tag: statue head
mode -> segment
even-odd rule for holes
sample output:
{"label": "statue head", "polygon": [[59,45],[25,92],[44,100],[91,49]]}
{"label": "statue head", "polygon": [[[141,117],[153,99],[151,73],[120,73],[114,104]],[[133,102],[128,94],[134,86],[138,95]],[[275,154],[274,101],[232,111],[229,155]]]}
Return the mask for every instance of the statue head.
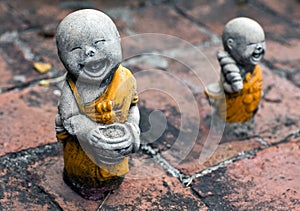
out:
{"label": "statue head", "polygon": [[121,62],[122,56],[120,37],[116,27],[112,20],[105,14],[100,11],[91,9],[82,9],[74,12],[65,17],[58,26],[56,35],[56,39],[58,54],[62,62],[69,73],[70,74],[77,79],[89,83],[98,83],[105,79],[109,72]]}
{"label": "statue head", "polygon": [[235,60],[238,64],[243,66],[254,65],[258,64],[264,56],[266,49],[264,32],[261,26],[255,21],[249,18],[244,17],[240,17],[231,20],[225,25],[222,36],[223,45],[225,50],[230,53],[230,54]]}

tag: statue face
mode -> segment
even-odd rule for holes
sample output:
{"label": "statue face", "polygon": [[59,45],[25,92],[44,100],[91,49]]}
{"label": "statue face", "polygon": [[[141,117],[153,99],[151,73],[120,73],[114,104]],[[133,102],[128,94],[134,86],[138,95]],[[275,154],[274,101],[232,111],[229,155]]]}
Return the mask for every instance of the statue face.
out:
{"label": "statue face", "polygon": [[251,37],[251,34],[244,35],[246,36],[236,38],[231,41],[229,39],[230,44],[228,45],[232,46],[230,48],[229,47],[231,56],[240,64],[243,65],[255,65],[259,63],[262,59],[264,55],[266,50],[266,46],[264,38],[264,36],[256,37],[255,38]]}
{"label": "statue face", "polygon": [[256,23],[252,21],[245,21],[242,19],[239,23],[235,25],[231,25],[225,33],[228,38],[225,42],[226,48],[229,52],[232,57],[241,65],[255,65],[259,63],[262,59],[264,55],[266,50],[265,37],[263,29]]}
{"label": "statue face", "polygon": [[98,83],[102,81],[115,66],[121,62],[122,55],[120,41],[116,28],[112,21],[97,15],[93,15],[86,18],[76,18],[71,21],[71,24],[63,24],[57,37],[57,42],[59,51],[59,55],[67,70],[79,80],[89,83]]}

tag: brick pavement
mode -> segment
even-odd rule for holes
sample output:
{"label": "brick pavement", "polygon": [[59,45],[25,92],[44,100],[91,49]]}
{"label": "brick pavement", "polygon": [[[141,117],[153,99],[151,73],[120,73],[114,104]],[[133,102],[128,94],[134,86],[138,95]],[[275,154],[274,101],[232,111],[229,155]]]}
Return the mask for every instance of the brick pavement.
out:
{"label": "brick pavement", "polygon": [[[190,0],[157,0],[143,1],[135,0],[117,1],[64,1],[54,0],[36,1],[5,0],[0,2],[0,125],[0,210],[101,210],[185,210],[300,210],[299,182],[300,178],[300,135],[298,131],[300,124],[300,67],[300,36],[299,1],[293,0],[286,1],[272,0],[244,1],[240,0],[218,1]],[[57,56],[54,36],[56,24],[68,13],[79,8],[95,8],[103,10],[113,18],[123,39],[124,62],[137,76],[139,87],[147,87],[140,94],[141,127],[144,137],[150,127],[149,116],[152,111],[159,110],[167,122],[167,128],[157,140],[143,140],[143,146],[139,152],[131,157],[130,165],[131,169],[120,189],[111,194],[105,202],[84,200],[68,188],[63,182],[61,177],[63,164],[60,143],[56,142],[54,130],[54,120],[59,92],[59,87],[53,83],[50,87],[42,87],[38,85],[40,80],[55,78],[64,74],[64,69]],[[255,118],[255,127],[251,136],[240,141],[230,137],[224,137],[218,142],[209,144],[214,147],[212,154],[205,162],[199,162],[199,157],[203,150],[209,131],[209,118],[211,109],[203,93],[203,84],[217,80],[218,65],[215,53],[221,48],[220,35],[224,24],[230,19],[237,16],[246,16],[256,19],[265,29],[267,40],[267,53],[262,63],[264,82],[264,96],[259,110]],[[33,62],[49,62],[53,67],[48,73],[42,74],[33,69]],[[181,98],[167,92],[177,86],[183,87],[182,91],[190,90]],[[126,37],[143,33],[162,33],[158,36]],[[151,70],[163,77],[148,78],[146,70]],[[185,135],[182,143],[177,140],[181,131]],[[195,117],[199,114],[199,128],[195,127]],[[183,120],[182,116],[188,120],[184,128],[180,128]],[[189,139],[193,135],[193,129],[197,130],[196,137]],[[140,54],[155,52],[155,56]],[[159,85],[161,90],[149,89]],[[190,107],[191,102],[196,102],[195,107]]]}

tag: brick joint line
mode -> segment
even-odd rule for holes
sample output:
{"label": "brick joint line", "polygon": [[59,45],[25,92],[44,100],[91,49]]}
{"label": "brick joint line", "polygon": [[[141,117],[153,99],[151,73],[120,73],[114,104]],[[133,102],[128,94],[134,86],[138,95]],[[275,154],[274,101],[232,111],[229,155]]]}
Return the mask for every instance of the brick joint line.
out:
{"label": "brick joint line", "polygon": [[263,10],[263,12],[267,12],[272,15],[280,19],[290,26],[294,28],[299,32],[300,32],[300,25],[292,20],[285,17],[263,3],[258,1],[249,1],[249,4],[259,9]]}
{"label": "brick joint line", "polygon": [[[223,161],[213,166],[207,168],[199,172],[192,175],[193,176],[188,176],[184,174],[179,170],[173,166],[165,159],[161,156],[159,152],[148,145],[143,145],[142,144],[141,149],[144,153],[149,155],[152,156],[156,163],[160,165],[167,173],[176,178],[184,185],[187,187],[192,183],[194,179],[207,175],[221,168],[223,168],[236,161],[240,160],[247,159],[256,155],[256,153],[265,149],[284,143],[288,142],[292,139],[300,137],[300,130],[297,130],[278,142],[277,142],[270,144],[263,144],[265,145],[248,151],[243,151],[238,154],[238,155]],[[257,139],[260,136],[256,136]]]}
{"label": "brick joint line", "polygon": [[182,173],[176,168],[173,166],[165,159],[160,155],[160,153],[153,149],[151,146],[147,145],[142,145],[141,147],[142,151],[148,155],[152,156],[153,158],[156,162],[158,164],[168,173],[172,176],[178,179],[179,179],[180,182],[183,182],[188,176]]}
{"label": "brick joint line", "polygon": [[189,15],[179,7],[175,5],[174,8],[175,11],[180,15],[191,22],[192,23],[196,25],[200,31],[204,33],[210,37],[210,41],[208,41],[201,43],[201,46],[205,46],[205,47],[217,45],[221,43],[221,40],[219,36],[210,30],[202,23],[196,20],[191,16]]}
{"label": "brick joint line", "polygon": [[278,142],[273,143],[262,146],[248,151],[244,151],[239,153],[238,155],[226,160],[219,163],[215,165],[205,169],[193,175],[187,179],[183,180],[183,184],[186,184],[184,185],[189,186],[192,182],[193,180],[197,178],[202,177],[215,171],[221,168],[223,168],[236,161],[244,159],[247,159],[256,155],[256,153],[265,149],[275,146],[285,143],[289,142],[292,139],[299,138],[300,136],[300,130],[297,130],[295,131],[284,138]]}

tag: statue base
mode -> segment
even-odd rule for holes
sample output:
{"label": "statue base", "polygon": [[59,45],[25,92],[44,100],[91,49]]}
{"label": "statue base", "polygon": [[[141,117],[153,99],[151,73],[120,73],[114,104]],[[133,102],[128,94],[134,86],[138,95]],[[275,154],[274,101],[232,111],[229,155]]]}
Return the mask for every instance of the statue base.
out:
{"label": "statue base", "polygon": [[68,186],[77,193],[84,198],[90,200],[99,200],[104,198],[109,192],[118,188],[121,184],[125,176],[128,171],[128,156],[120,163],[116,165],[112,165],[111,168],[112,171],[107,171],[94,163],[86,154],[82,149],[80,145],[76,139],[72,136],[68,136],[66,140],[62,141],[63,143],[64,169],[63,178],[65,182]]}
{"label": "statue base", "polygon": [[98,187],[89,187],[84,183],[80,182],[76,177],[68,175],[68,174],[64,168],[63,176],[64,182],[74,191],[84,198],[84,199],[91,200],[95,201],[103,199],[112,191],[118,189],[122,182],[123,182],[124,176],[120,177],[116,177],[107,181],[99,182]]}

